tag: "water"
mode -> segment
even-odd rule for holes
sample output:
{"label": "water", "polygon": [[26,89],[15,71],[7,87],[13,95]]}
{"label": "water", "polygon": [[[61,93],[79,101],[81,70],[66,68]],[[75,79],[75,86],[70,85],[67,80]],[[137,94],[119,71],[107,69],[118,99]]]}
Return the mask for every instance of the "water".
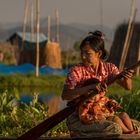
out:
{"label": "water", "polygon": [[33,100],[34,93],[35,94],[39,95],[38,96],[38,101],[45,104],[49,107],[49,111],[48,109],[49,114],[53,114],[61,110],[66,107],[66,102],[64,101],[62,101],[61,96],[62,89],[58,88],[60,89],[54,88],[48,88],[32,87],[1,87],[0,89],[0,93],[2,93],[6,91],[9,93],[7,94],[12,94],[16,96],[19,96],[20,98],[20,102],[22,102],[28,104]]}

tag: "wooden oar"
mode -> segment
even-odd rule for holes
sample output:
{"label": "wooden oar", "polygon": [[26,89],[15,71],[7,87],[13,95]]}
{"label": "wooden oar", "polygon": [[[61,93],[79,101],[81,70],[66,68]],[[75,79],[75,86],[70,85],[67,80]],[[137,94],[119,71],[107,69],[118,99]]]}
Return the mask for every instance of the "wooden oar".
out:
{"label": "wooden oar", "polygon": [[[46,132],[58,124],[66,118],[75,111],[76,107],[77,105],[78,107],[79,102],[74,102],[77,100],[79,101],[79,96],[78,98],[71,101],[70,101],[69,105],[71,105],[67,107],[57,113],[44,121],[38,125],[28,131],[16,139],[19,140],[29,140],[27,139],[33,140],[37,140],[37,138],[38,138]],[[124,72],[121,72],[121,73],[117,75],[117,76],[107,83],[105,84],[109,85],[116,80],[121,78],[123,77],[122,73]],[[140,65],[140,59],[138,62],[126,69],[134,69]]]}
{"label": "wooden oar", "polygon": [[[109,85],[118,79],[120,79],[124,76],[122,74],[123,72],[123,71],[115,77],[113,78],[107,83],[105,84]],[[127,68],[126,69],[126,70],[133,69],[134,69],[140,65],[140,60],[138,61],[134,64],[132,65]],[[124,69],[124,71],[125,71],[125,70]]]}
{"label": "wooden oar", "polygon": [[69,106],[65,108],[54,115],[50,117],[44,121],[28,131],[24,134],[22,135],[18,138],[16,139],[19,140],[35,140],[45,133],[46,132],[55,126],[66,118],[71,114],[74,112],[76,107],[74,106]]}

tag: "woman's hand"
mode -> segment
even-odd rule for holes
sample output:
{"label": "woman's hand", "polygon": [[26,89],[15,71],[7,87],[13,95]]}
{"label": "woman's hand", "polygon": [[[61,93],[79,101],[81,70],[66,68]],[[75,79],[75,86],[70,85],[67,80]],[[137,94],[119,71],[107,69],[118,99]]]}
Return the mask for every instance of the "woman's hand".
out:
{"label": "woman's hand", "polygon": [[97,84],[96,87],[99,93],[100,92],[107,92],[107,85],[105,83],[101,83],[101,82]]}
{"label": "woman's hand", "polygon": [[99,82],[99,83],[94,84],[90,85],[90,86],[87,93],[86,92],[86,96],[89,96],[90,94],[95,95],[102,92],[106,92],[107,90],[107,85],[104,83]]}
{"label": "woman's hand", "polygon": [[117,81],[119,85],[120,85],[126,89],[127,90],[131,90],[132,88],[132,77],[134,73],[134,70],[130,69],[124,69],[121,73],[121,74],[123,77],[119,80]]}
{"label": "woman's hand", "polygon": [[123,73],[122,71],[122,76],[127,79],[133,78],[132,77],[134,73],[134,70],[130,69],[124,69]]}
{"label": "woman's hand", "polygon": [[92,93],[96,94],[102,92],[106,92],[107,90],[107,85],[104,83],[98,82],[100,83],[92,84],[90,90],[89,89],[89,94]]}

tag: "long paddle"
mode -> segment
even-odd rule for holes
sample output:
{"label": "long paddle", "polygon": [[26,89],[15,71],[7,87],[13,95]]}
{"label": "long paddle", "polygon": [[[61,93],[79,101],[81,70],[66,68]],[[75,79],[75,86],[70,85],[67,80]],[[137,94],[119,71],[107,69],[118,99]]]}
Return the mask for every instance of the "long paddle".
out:
{"label": "long paddle", "polygon": [[[25,140],[29,139],[31,140],[35,140],[41,136],[43,134],[55,126],[66,118],[71,114],[74,112],[76,107],[79,103],[75,102],[77,100],[79,100],[79,96],[78,98],[71,101],[70,102],[70,106],[68,106],[62,110],[50,117],[44,121],[28,131],[16,139],[19,140]],[[123,70],[121,73],[117,75],[117,76],[107,83],[105,84],[109,85],[116,80],[121,78],[123,77],[122,72],[123,74]],[[140,65],[140,59],[138,62],[126,69],[130,70],[128,69],[134,69]]]}

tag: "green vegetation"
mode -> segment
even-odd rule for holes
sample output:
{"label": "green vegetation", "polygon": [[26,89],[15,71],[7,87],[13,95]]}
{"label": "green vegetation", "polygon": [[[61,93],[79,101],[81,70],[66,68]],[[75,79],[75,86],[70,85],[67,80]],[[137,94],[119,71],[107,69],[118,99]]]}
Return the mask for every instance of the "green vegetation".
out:
{"label": "green vegetation", "polygon": [[80,52],[76,50],[72,49],[67,49],[69,50],[63,50],[62,53],[62,67],[65,68],[77,63],[78,63],[82,60],[79,59],[81,59],[80,54]]}
{"label": "green vegetation", "polygon": [[125,95],[120,98],[120,104],[121,102],[123,109],[132,117],[130,118],[134,118],[140,121],[140,89],[138,90],[132,91],[132,93],[128,95]]}
{"label": "green vegetation", "polygon": [[65,79],[65,75],[40,75],[37,79],[34,74],[20,75],[22,74],[15,74],[13,75],[0,75],[0,82],[1,80],[0,89],[0,93],[4,92],[6,90],[11,93],[14,94],[16,90],[16,92],[20,93],[21,96],[23,92],[24,95],[33,95],[35,93],[41,93],[40,95],[52,94],[53,92],[53,95],[60,95],[62,90]]}
{"label": "green vegetation", "polygon": [[62,67],[65,68],[71,66],[71,65],[79,63],[81,60],[80,49],[80,45],[81,41],[76,41],[73,46],[72,48],[63,49],[61,54],[62,56]]}
{"label": "green vegetation", "polygon": [[[6,91],[0,95],[0,107],[1,105],[0,112],[0,136],[18,136],[24,133],[41,122],[49,117],[48,110],[48,106],[47,108],[46,104],[42,104],[38,102],[38,94],[34,95],[34,99],[31,101],[29,105],[28,105],[24,103],[19,103],[18,100],[19,99],[18,96],[16,96],[17,98],[10,94]],[[65,122],[66,121],[62,122],[51,130],[47,132],[44,136],[59,136],[63,133],[64,134],[68,133],[67,127],[66,126]]]}
{"label": "green vegetation", "polygon": [[[42,104],[38,102],[38,95],[36,94],[34,95],[34,99],[31,101],[29,105],[28,105],[24,103],[20,103],[18,102],[20,98],[20,93],[15,89],[14,91],[13,89],[14,94],[6,90],[2,92],[0,91],[1,94],[0,99],[0,135],[3,136],[18,136],[24,133],[41,122],[49,117],[48,111],[48,107],[46,104]],[[140,81],[140,77],[133,77],[133,88],[131,91],[127,91],[115,84],[114,84],[108,88],[108,96],[109,96],[115,99],[120,103],[123,108],[123,111],[126,111],[130,116],[132,118],[136,119],[140,121],[140,84],[139,86]],[[38,78],[35,78],[35,76],[31,74],[32,75],[12,75],[6,76],[2,75],[0,76],[1,82],[1,87],[4,85],[8,86],[11,85],[14,90],[13,86],[14,85],[22,87],[22,85],[31,86],[31,85],[44,87],[49,88],[49,87],[53,88],[57,87],[61,89],[61,91],[64,83],[65,77],[66,76],[58,75],[43,75]],[[69,134],[66,124],[64,119],[64,121],[59,124],[42,136],[59,136]]]}
{"label": "green vegetation", "polygon": [[11,45],[10,43],[4,42],[0,42],[0,53],[4,56],[1,58],[0,56],[0,63],[5,64],[16,64],[16,60],[15,55],[16,46]]}
{"label": "green vegetation", "polygon": [[108,93],[109,95],[113,95],[119,97],[123,96],[124,95],[128,95],[132,93],[130,92],[135,92],[135,91],[140,89],[140,83],[139,85],[140,81],[140,77],[133,76],[135,77],[132,78],[132,82],[133,86],[131,91],[127,90],[126,90],[117,84],[115,83],[108,87]]}
{"label": "green vegetation", "polygon": [[33,87],[37,86],[44,87],[42,86],[48,87],[52,87],[59,88],[63,86],[65,77],[64,75],[42,75],[37,78],[34,74],[29,74],[25,75],[19,74],[15,74],[13,75],[0,75],[0,79],[1,83],[0,86],[4,87],[9,86],[19,86],[17,87],[23,86],[21,87],[26,86],[35,86]]}
{"label": "green vegetation", "polygon": [[[0,107],[1,105],[0,112],[0,135],[3,136],[18,136],[24,133],[41,122],[49,117],[48,110],[48,106],[47,108],[46,104],[42,104],[38,102],[38,95],[34,95],[34,99],[31,101],[29,105],[22,103],[18,103],[19,99],[18,95],[15,94],[15,96],[12,95],[6,91],[3,93],[1,93],[0,100]],[[123,108],[131,117],[140,121],[140,100],[139,98],[140,94],[140,90],[136,90],[138,91],[133,92],[127,96],[123,96],[117,100],[121,103],[121,104]],[[69,132],[65,122],[65,120],[59,124],[42,136],[60,136],[69,134]]]}
{"label": "green vegetation", "polygon": [[107,95],[112,98],[116,99],[121,105],[123,109],[122,111],[124,111],[128,113],[131,117],[136,119],[140,121],[140,83],[139,85],[140,81],[140,77],[133,77],[133,87],[131,91],[126,90],[118,85],[116,84],[114,84],[108,88],[108,93]]}

